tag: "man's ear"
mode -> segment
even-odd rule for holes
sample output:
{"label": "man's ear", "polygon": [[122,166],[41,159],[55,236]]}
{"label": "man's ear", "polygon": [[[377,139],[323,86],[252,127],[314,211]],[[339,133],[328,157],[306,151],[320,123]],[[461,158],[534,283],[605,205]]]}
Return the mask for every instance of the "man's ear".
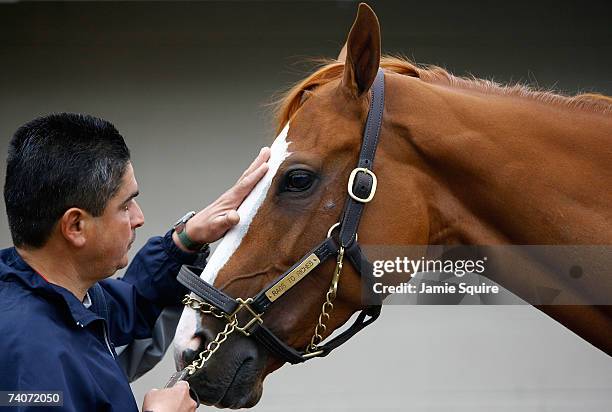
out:
{"label": "man's ear", "polygon": [[60,232],[66,241],[76,247],[82,247],[86,241],[86,231],[91,223],[91,215],[80,208],[70,208],[63,214],[58,223],[58,227]]}
{"label": "man's ear", "polygon": [[[380,29],[379,23],[377,17],[370,7],[364,3],[359,4],[357,16],[348,36],[346,44],[346,54],[342,86],[347,88],[351,94],[357,97],[368,91],[373,83],[379,67],[381,50]],[[342,57],[342,51],[339,58]]]}

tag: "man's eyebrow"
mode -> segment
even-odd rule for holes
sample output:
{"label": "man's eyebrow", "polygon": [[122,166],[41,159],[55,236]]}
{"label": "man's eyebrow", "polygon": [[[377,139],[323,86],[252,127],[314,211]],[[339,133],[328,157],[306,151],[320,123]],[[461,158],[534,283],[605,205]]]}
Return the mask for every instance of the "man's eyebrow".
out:
{"label": "man's eyebrow", "polygon": [[139,195],[139,191],[138,190],[134,192],[121,204],[125,204],[127,203],[131,200]]}

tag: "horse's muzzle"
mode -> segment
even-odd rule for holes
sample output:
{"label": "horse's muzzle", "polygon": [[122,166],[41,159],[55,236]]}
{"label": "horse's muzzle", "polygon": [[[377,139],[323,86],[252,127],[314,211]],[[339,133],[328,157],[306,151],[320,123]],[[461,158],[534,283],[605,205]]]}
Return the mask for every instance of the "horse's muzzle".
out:
{"label": "horse's muzzle", "polygon": [[[203,404],[213,405],[217,407],[235,409],[255,406],[261,397],[268,355],[266,351],[260,348],[253,339],[248,338],[241,334],[230,335],[226,344],[221,346],[204,366],[204,367],[188,378],[188,382]],[[216,333],[212,331],[219,327],[219,322],[211,322],[201,329],[202,345],[198,351],[186,350],[183,354],[183,361],[186,365],[197,358],[199,352],[213,339]]]}

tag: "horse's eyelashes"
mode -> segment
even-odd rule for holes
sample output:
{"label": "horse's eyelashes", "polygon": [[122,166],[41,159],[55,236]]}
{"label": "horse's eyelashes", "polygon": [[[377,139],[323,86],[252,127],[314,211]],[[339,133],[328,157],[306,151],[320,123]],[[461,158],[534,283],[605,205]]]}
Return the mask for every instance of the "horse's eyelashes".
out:
{"label": "horse's eyelashes", "polygon": [[314,181],[314,175],[311,171],[305,170],[293,170],[286,173],[283,186],[283,191],[296,192],[302,192],[308,190],[312,185]]}

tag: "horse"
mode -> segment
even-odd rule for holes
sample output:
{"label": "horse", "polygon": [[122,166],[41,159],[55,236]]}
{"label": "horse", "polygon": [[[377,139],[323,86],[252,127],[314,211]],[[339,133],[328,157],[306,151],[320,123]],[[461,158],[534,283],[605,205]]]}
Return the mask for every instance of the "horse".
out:
{"label": "horse", "polygon": [[[612,99],[603,95],[585,94],[568,97],[519,85],[505,86],[486,80],[457,77],[438,67],[421,67],[405,59],[381,55],[380,25],[374,11],[362,3],[342,52],[292,88],[281,101],[278,112],[278,134],[272,146],[268,173],[238,209],[242,221],[225,235],[200,277],[232,297],[254,297],[316,244],[341,220],[342,207],[347,197],[347,181],[357,158],[371,99],[369,91],[380,69],[384,73],[385,100],[375,166],[378,185],[374,198],[365,205],[358,235],[361,244],[392,245],[571,245],[611,245],[612,195]],[[253,407],[261,397],[265,377],[285,363],[243,334],[232,334],[213,350],[202,369],[189,378],[190,386],[204,403],[231,408]],[[312,344],[313,329],[320,317],[335,270],[333,259],[317,266],[262,316],[262,322],[289,346],[300,350]],[[577,305],[538,305],[540,310],[608,354],[612,354],[612,306],[587,304]],[[201,316],[188,306],[181,316],[175,339],[175,359],[179,369],[193,361],[227,325],[223,316]],[[363,307],[361,278],[353,266],[346,264],[339,282],[332,311],[320,336],[325,339]],[[520,297],[526,293],[520,276],[492,279]],[[587,284],[589,289],[605,288],[606,296],[611,296],[610,285]],[[563,278],[548,279],[562,285]]]}

